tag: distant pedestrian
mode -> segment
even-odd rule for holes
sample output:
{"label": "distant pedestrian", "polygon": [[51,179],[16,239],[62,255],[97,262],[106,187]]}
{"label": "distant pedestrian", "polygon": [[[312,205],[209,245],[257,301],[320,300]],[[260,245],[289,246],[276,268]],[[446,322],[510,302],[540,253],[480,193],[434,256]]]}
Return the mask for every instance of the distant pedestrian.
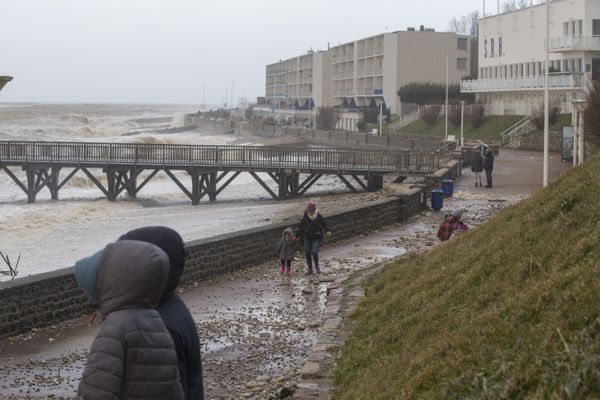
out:
{"label": "distant pedestrian", "polygon": [[148,243],[127,240],[109,244],[104,249],[90,257],[78,261],[75,266],[75,276],[78,283],[96,306],[104,319],[92,345],[77,393],[78,399],[184,399],[179,377],[175,345],[156,308],[168,279],[169,257],[158,247]]}
{"label": "distant pedestrian", "polygon": [[308,270],[306,274],[309,275],[313,273],[313,263],[317,274],[320,274],[319,257],[318,253],[325,236],[331,236],[331,231],[327,223],[323,216],[319,212],[315,202],[312,201],[308,203],[299,227],[298,236],[303,236],[305,254]]}
{"label": "distant pedestrian", "polygon": [[282,274],[287,273],[288,276],[292,274],[291,265],[294,257],[296,241],[293,233],[293,229],[290,227],[284,230],[281,238],[278,245],[278,250],[280,265],[280,273]]}
{"label": "distant pedestrian", "polygon": [[474,171],[475,177],[475,187],[479,186],[479,187],[483,186],[482,183],[482,179],[481,174],[482,176],[483,166],[484,160],[479,151],[475,151],[471,164],[471,169],[473,173]]}
{"label": "distant pedestrian", "polygon": [[493,150],[489,148],[488,147],[486,154],[483,167],[486,173],[486,179],[487,183],[486,188],[492,188],[492,174],[494,163],[494,157]]}
{"label": "distant pedestrian", "polygon": [[468,230],[468,226],[462,221],[462,213],[460,210],[456,210],[445,216],[443,221],[440,225],[437,233],[437,237],[442,241],[446,241],[450,239],[456,232],[461,232]]}
{"label": "distant pedestrian", "polygon": [[177,355],[177,363],[181,382],[186,400],[204,400],[204,395],[200,343],[195,323],[187,307],[175,290],[178,285],[184,270],[186,254],[185,245],[180,235],[174,230],[167,227],[158,226],[156,227],[146,227],[130,231],[118,240],[135,240],[150,243],[157,246],[167,254],[169,261],[169,274],[166,286],[158,305],[157,309],[174,342]]}

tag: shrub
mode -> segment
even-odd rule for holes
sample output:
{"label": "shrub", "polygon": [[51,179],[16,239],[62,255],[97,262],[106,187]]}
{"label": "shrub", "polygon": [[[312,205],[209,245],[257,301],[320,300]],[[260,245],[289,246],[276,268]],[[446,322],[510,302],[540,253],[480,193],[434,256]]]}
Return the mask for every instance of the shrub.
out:
{"label": "shrub", "polygon": [[461,108],[460,104],[450,104],[449,107],[449,112],[448,117],[449,121],[453,126],[458,127],[461,125]]}
{"label": "shrub", "polygon": [[366,128],[367,123],[363,120],[361,120],[357,122],[356,126],[359,131],[363,132],[367,129]]}
{"label": "shrub", "polygon": [[485,114],[485,107],[483,103],[479,102],[476,103],[471,105],[470,110],[470,115],[471,123],[472,127],[476,129],[480,127],[482,125]]}
{"label": "shrub", "polygon": [[441,105],[431,105],[426,107],[422,114],[422,119],[427,125],[431,126],[435,124],[439,116],[441,107],[439,106]]}
{"label": "shrub", "polygon": [[[532,108],[531,117],[532,121],[537,129],[544,130],[544,105],[542,104]],[[551,103],[549,106],[549,125],[554,125],[558,120],[560,109],[557,103]]]}

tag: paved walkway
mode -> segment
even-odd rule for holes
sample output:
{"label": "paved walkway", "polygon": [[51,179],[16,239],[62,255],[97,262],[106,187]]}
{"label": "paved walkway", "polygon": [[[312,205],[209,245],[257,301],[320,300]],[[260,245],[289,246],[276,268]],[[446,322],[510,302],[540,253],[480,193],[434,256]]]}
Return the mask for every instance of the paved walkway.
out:
{"label": "paved walkway", "polygon": [[[538,190],[542,188],[543,178],[543,153],[505,149],[501,148],[498,155],[495,158],[493,176],[493,189],[474,187],[475,182],[474,175],[468,167],[463,170],[463,178],[458,181],[455,185],[455,190],[467,191],[477,193],[484,191],[489,191],[495,194],[521,194],[529,196]],[[572,165],[569,163],[562,163],[560,153],[549,153],[549,181],[551,182],[555,180]],[[482,172],[482,178],[484,185],[486,184],[485,177],[485,172]]]}
{"label": "paved walkway", "polygon": [[[501,149],[495,163],[494,189],[476,188],[469,169],[455,183],[456,196],[445,200],[445,209],[440,212],[426,212],[405,223],[324,248],[321,254],[324,273],[319,280],[307,279],[303,274],[303,262],[297,259],[295,275],[290,278],[280,276],[271,263],[217,278],[187,289],[183,296],[197,322],[203,347],[207,399],[268,398],[277,390],[288,390],[303,376],[296,398],[318,398],[321,394],[317,381],[326,389],[330,385],[320,379],[321,364],[332,363],[319,344],[342,340],[334,335],[345,311],[341,306],[341,282],[352,273],[374,263],[413,251],[422,251],[436,244],[435,231],[445,210],[459,207],[468,210],[464,217],[473,227],[482,223],[503,205],[488,200],[495,198],[507,198],[514,194],[527,196],[541,188],[541,154]],[[0,397],[70,397],[74,394],[86,357],[86,352],[96,332],[96,328],[89,328],[82,319],[0,342]],[[555,179],[569,166],[560,162],[559,155],[553,155],[550,166],[551,181]],[[358,288],[349,293],[354,299],[362,294]],[[328,285],[333,297],[327,302]]]}

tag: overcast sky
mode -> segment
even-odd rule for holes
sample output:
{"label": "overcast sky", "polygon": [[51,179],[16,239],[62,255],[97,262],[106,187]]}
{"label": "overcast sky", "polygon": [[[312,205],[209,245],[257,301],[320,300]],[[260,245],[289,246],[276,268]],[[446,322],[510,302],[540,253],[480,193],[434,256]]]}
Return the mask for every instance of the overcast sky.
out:
{"label": "overcast sky", "polygon": [[[425,25],[446,32],[450,20],[482,8],[483,0],[307,0],[299,1],[277,0],[32,0],[0,0],[0,74],[15,77],[0,94],[0,101],[138,103],[202,103],[204,86],[207,104],[221,103],[234,82],[234,98],[264,96],[265,65],[299,55],[310,49],[319,50],[338,44],[388,31],[404,30],[409,26]],[[486,12],[496,7],[496,0],[486,0]]]}

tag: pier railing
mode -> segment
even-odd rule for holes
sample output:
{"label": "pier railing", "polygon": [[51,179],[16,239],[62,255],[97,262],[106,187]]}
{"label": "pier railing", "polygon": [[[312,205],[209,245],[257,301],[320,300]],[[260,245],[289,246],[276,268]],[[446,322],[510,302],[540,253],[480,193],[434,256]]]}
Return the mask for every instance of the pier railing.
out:
{"label": "pier railing", "polygon": [[427,152],[377,150],[363,150],[339,148],[306,148],[255,146],[215,146],[159,144],[63,142],[0,141],[0,164],[11,165],[20,165],[32,163],[43,163],[64,165],[111,166],[117,165],[130,166],[146,166],[176,168],[199,167],[230,168],[244,170],[269,170],[281,168],[330,170],[367,171],[392,172],[398,171],[411,172],[430,172],[449,162],[451,158],[448,154],[434,154]]}

